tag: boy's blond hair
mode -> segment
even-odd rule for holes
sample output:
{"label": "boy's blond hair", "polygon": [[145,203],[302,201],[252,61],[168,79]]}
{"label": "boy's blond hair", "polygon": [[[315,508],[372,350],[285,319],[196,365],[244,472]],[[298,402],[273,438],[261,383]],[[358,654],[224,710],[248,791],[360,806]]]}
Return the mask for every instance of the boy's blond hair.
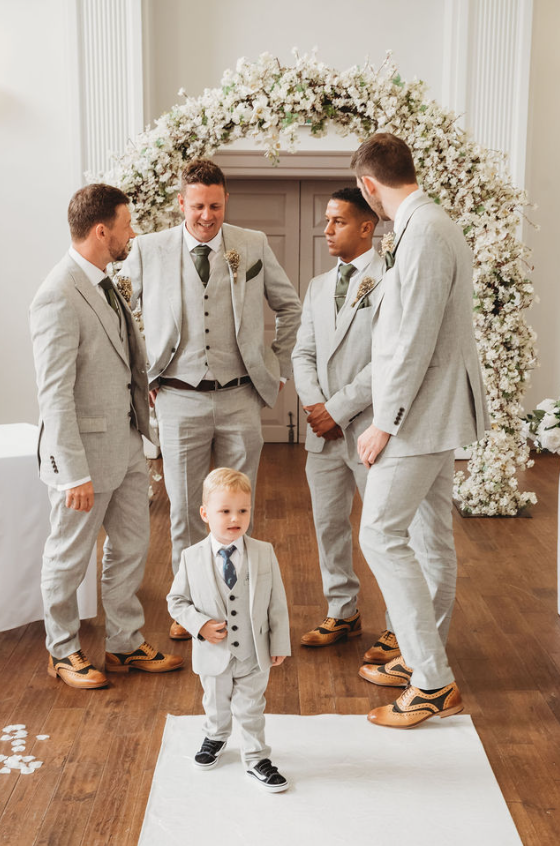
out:
{"label": "boy's blond hair", "polygon": [[247,475],[239,471],[228,468],[222,467],[215,469],[208,474],[203,483],[202,499],[203,505],[206,505],[211,494],[218,489],[224,488],[249,494],[252,492],[251,483]]}

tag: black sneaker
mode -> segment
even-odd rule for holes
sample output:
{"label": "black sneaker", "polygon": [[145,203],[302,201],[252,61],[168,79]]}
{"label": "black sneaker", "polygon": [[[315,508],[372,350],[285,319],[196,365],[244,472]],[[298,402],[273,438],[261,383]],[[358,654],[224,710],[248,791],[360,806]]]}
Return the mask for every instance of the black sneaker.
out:
{"label": "black sneaker", "polygon": [[217,764],[219,756],[225,747],[227,741],[215,741],[205,738],[200,749],[194,758],[194,764],[198,767],[208,769],[213,768]]}
{"label": "black sneaker", "polygon": [[286,790],[289,786],[288,782],[278,771],[277,767],[273,766],[269,758],[261,760],[247,771],[247,774],[257,781],[261,785],[270,792],[280,792]]}

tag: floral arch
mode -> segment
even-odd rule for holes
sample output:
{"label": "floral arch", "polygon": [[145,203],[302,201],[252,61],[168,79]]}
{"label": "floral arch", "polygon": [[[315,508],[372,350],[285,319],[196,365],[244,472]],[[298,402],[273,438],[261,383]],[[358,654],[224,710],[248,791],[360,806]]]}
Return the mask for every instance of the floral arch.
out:
{"label": "floral arch", "polygon": [[403,137],[412,148],[421,187],[460,224],[474,254],[474,326],[485,380],[493,428],[473,449],[468,467],[470,474],[456,473],[455,495],[464,513],[475,515],[514,515],[537,499],[533,493],[519,491],[515,471],[530,466],[529,449],[522,430],[520,403],[529,369],[534,365],[534,334],[523,317],[533,298],[533,285],[526,277],[528,250],[516,236],[523,207],[528,205],[526,194],[513,186],[503,172],[503,157],[474,143],[456,124],[457,116],[427,98],[423,82],[403,82],[389,56],[379,71],[367,64],[340,73],[317,60],[316,53],[296,58],[293,67],[284,67],[266,52],[253,63],[240,58],[234,71],[226,70],[219,89],[206,89],[199,98],[185,97],[185,102],[172,108],[130,144],[106,179],[130,195],[138,228],[144,232],[164,228],[177,221],[176,176],[185,161],[198,156],[211,156],[218,148],[239,138],[252,136],[274,165],[283,149],[294,151],[303,125],[315,136],[324,135],[330,125],[341,135],[355,134],[359,142],[380,129]]}

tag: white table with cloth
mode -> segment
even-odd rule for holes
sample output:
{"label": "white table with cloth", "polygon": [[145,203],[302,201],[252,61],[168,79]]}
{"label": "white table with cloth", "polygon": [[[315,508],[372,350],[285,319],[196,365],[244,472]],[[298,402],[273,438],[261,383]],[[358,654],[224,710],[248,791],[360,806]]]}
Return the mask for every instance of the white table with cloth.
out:
{"label": "white table with cloth", "polygon": [[[0,632],[43,619],[43,609],[40,585],[43,547],[49,532],[50,504],[46,485],[40,481],[38,473],[37,452],[38,426],[23,423],[0,425]],[[80,619],[95,617],[97,613],[97,590],[96,551],[94,548],[85,579],[77,592]]]}

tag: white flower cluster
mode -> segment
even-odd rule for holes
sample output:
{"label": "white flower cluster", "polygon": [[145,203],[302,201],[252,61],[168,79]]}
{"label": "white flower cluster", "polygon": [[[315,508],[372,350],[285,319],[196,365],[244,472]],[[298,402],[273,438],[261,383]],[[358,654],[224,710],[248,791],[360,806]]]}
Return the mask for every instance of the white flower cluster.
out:
{"label": "white flower cluster", "polygon": [[526,436],[532,438],[538,451],[545,450],[552,453],[560,453],[560,399],[555,400],[548,398],[538,404],[536,409],[524,418],[523,430]]}
{"label": "white flower cluster", "polygon": [[401,136],[411,146],[422,188],[458,222],[474,252],[475,270],[474,324],[494,429],[475,449],[469,465],[470,477],[458,473],[454,492],[466,513],[512,515],[536,500],[534,494],[518,491],[515,471],[530,466],[529,452],[522,430],[520,402],[529,370],[535,365],[534,336],[522,314],[533,300],[533,287],[526,274],[528,251],[516,236],[521,212],[527,201],[525,193],[513,187],[503,173],[503,157],[474,144],[457,125],[455,115],[427,98],[422,81],[403,82],[389,56],[378,71],[367,63],[339,73],[318,60],[315,53],[301,57],[294,51],[295,65],[284,68],[275,57],[265,52],[253,62],[240,58],[234,71],[225,72],[220,88],[205,91],[199,98],[185,96],[185,102],[173,108],[133,141],[104,180],[116,184],[131,197],[136,225],[143,231],[160,230],[178,221],[175,200],[178,174],[185,162],[195,157],[212,155],[218,148],[240,137],[251,136],[264,146],[265,154],[275,164],[282,150],[294,150],[303,126],[316,136],[323,135],[332,124],[341,135],[356,134],[358,143],[379,130]]}
{"label": "white flower cluster", "polygon": [[[43,762],[37,760],[33,755],[25,755],[19,754],[25,751],[28,733],[24,724],[7,725],[3,729],[4,734],[0,737],[0,741],[11,743],[11,755],[0,754],[0,774],[9,774],[13,771],[17,771],[19,774],[26,775],[31,774],[41,767]],[[37,735],[36,740],[47,740],[49,735]]]}

